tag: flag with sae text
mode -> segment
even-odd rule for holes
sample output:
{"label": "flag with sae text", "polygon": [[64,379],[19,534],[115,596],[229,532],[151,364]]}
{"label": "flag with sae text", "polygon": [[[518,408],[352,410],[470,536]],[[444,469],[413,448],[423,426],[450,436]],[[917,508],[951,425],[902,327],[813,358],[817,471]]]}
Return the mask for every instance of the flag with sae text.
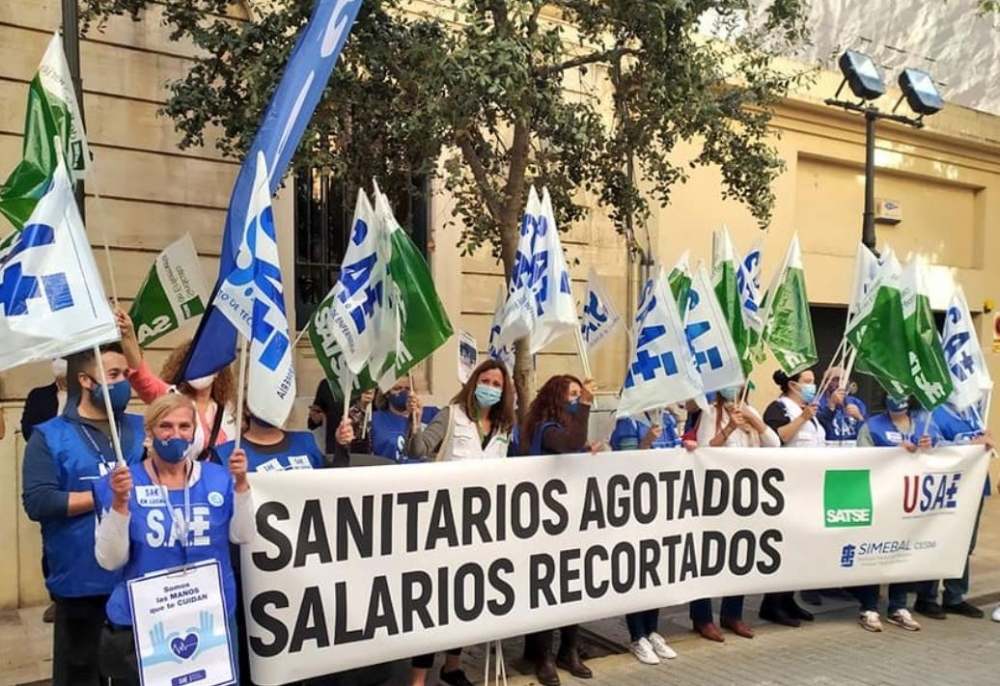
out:
{"label": "flag with sae text", "polygon": [[[262,151],[269,165],[269,191],[272,196],[277,190],[306,127],[326,87],[331,72],[342,50],[363,0],[318,0],[311,16],[294,47],[281,80],[262,117],[262,123],[239,172],[230,201],[222,244],[216,291],[220,289],[233,271],[241,267],[237,263],[254,187],[257,153]],[[222,312],[226,305],[213,297],[193,342],[182,375],[183,380],[211,375],[231,363],[235,357],[237,333],[250,326],[246,318],[239,324]],[[245,308],[247,302],[237,303]]]}
{"label": "flag with sae text", "polygon": [[55,170],[50,188],[40,199],[24,226],[9,243],[0,260],[0,371],[26,363],[60,357],[118,339],[119,335],[75,200],[67,171],[60,160]]}

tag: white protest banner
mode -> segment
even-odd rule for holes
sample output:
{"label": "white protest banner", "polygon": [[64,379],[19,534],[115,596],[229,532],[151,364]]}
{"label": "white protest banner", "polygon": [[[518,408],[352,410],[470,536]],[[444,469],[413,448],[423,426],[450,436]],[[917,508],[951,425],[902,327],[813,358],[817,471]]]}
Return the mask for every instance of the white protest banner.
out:
{"label": "white protest banner", "polygon": [[361,666],[658,607],[676,606],[698,598],[809,588],[846,587],[882,582],[958,577],[963,569],[987,467],[987,454],[981,445],[913,454],[900,449],[699,449],[692,453],[655,450],[495,460],[489,464],[457,461],[382,470],[374,475],[365,468],[321,472],[250,475],[257,508],[257,539],[242,548],[242,573],[252,677],[255,683],[270,686]]}
{"label": "white protest banner", "polygon": [[222,589],[221,572],[218,561],[209,561],[181,569],[166,570],[128,581],[129,600],[131,604],[140,677],[142,686],[174,685],[222,686],[235,683],[236,675],[235,661],[228,634],[228,614]]}
{"label": "white protest banner", "polygon": [[139,290],[129,311],[140,347],[144,347],[180,327],[188,321],[204,313],[208,297],[197,252],[190,234],[185,234],[182,238],[170,245],[158,255],[145,280]]}

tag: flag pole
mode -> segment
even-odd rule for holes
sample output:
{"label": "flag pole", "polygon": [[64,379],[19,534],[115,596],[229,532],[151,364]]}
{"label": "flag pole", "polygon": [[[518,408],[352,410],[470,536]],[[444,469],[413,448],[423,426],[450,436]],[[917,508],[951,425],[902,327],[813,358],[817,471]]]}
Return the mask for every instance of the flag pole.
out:
{"label": "flag pole", "polygon": [[299,332],[291,346],[294,350],[302,339],[309,331],[311,325],[312,319],[310,318],[307,322],[304,328]]}
{"label": "flag pole", "polygon": [[353,387],[354,375],[345,362],[343,365],[341,377],[341,389],[343,397],[343,405],[344,409],[342,418],[342,422],[348,420],[351,404],[351,391]]}
{"label": "flag pole", "polygon": [[[415,410],[412,414],[411,419],[413,423],[413,429],[416,430],[420,427],[421,421],[421,417]],[[410,394],[412,395],[414,392],[414,383],[413,376],[412,372],[408,372],[407,375],[410,387]]]}
{"label": "flag pole", "polygon": [[108,387],[106,371],[103,360],[102,352],[99,345],[95,344],[93,350],[98,368],[105,408],[108,417],[111,439],[116,458],[117,466],[121,467],[126,466],[121,446],[117,423],[112,406]]}
{"label": "flag pole", "polygon": [[586,379],[592,379],[593,377],[585,344],[583,340],[580,326],[574,327],[575,340],[583,370]]}
{"label": "flag pole", "polygon": [[235,419],[236,423],[235,444],[236,449],[240,450],[243,430],[244,405],[246,378],[246,370],[248,339],[240,333],[240,352],[238,360],[238,378],[236,415]]}

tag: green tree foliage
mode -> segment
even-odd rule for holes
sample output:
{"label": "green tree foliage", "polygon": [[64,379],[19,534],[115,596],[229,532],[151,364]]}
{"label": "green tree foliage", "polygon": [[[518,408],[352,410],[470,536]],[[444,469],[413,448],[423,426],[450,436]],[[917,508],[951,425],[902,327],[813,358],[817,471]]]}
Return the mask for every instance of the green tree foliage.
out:
{"label": "green tree foliage", "polygon": [[[461,246],[467,254],[488,246],[510,276],[514,261],[520,216],[531,180],[549,187],[563,229],[584,216],[583,192],[595,197],[634,246],[638,244],[626,228],[647,218],[649,202],[669,204],[673,185],[684,182],[693,168],[711,166],[721,170],[721,195],[744,203],[763,227],[769,221],[775,198],[770,186],[784,167],[771,143],[771,109],[805,74],[777,69],[775,54],[788,53],[806,41],[806,0],[498,0],[441,0],[434,2],[367,0],[296,158],[296,168],[321,167],[359,187],[378,177],[386,185],[407,183],[413,175],[440,174],[456,201],[455,218],[463,227]],[[170,85],[171,97],[163,110],[174,120],[186,146],[203,145],[208,127],[220,130],[216,144],[224,154],[240,158],[249,145],[298,32],[311,12],[314,0],[283,0],[246,23],[227,19],[228,0],[161,0],[164,19],[175,37],[193,41],[203,52],[185,78]],[[148,0],[83,0],[87,22],[98,22],[116,13],[142,20]],[[519,346],[517,380],[523,385],[530,361]],[[707,22],[725,39],[709,40],[697,30]]]}

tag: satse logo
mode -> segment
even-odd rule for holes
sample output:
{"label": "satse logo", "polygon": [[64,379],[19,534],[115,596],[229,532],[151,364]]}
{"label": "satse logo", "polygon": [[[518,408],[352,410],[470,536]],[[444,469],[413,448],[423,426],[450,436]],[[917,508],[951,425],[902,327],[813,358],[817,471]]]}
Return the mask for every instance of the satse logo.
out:
{"label": "satse logo", "polygon": [[872,525],[873,511],[869,470],[827,470],[825,474],[824,487],[824,519],[826,528],[849,527],[866,527]]}
{"label": "satse logo", "polygon": [[906,514],[944,514],[957,508],[957,494],[961,473],[927,473],[919,475],[904,476],[903,503],[903,509]]}

